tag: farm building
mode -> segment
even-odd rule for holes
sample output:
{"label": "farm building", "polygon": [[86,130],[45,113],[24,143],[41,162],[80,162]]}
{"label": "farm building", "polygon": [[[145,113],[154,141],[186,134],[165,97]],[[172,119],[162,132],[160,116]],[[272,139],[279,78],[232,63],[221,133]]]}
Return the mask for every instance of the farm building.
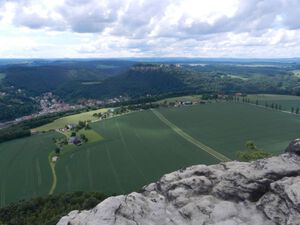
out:
{"label": "farm building", "polygon": [[75,145],[80,145],[81,143],[80,137],[79,139],[77,136],[72,136],[70,137],[69,138],[69,143],[71,143]]}
{"label": "farm building", "polygon": [[76,128],[76,124],[68,124],[67,127],[68,129],[72,129]]}

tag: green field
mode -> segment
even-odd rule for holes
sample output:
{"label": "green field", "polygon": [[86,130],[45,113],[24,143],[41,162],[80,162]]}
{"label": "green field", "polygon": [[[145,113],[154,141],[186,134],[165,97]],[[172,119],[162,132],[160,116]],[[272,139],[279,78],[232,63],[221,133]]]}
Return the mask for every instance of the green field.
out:
{"label": "green field", "polygon": [[20,199],[33,197],[36,196],[46,195],[50,188],[52,180],[51,173],[48,161],[48,154],[54,150],[55,146],[51,139],[54,137],[61,137],[62,135],[53,132],[51,133],[43,134],[4,143],[0,144],[0,206],[3,206],[10,202],[16,201]]}
{"label": "green field", "polygon": [[201,95],[190,95],[188,96],[184,96],[174,97],[168,98],[161,100],[157,101],[157,103],[162,103],[167,102],[167,103],[171,102],[182,101],[197,101],[201,100]]}
{"label": "green field", "polygon": [[105,112],[109,110],[108,108],[104,108],[102,109],[94,110],[77,114],[63,117],[56,120],[51,123],[47,124],[37,128],[33,129],[33,131],[47,131],[65,127],[65,125],[70,124],[76,124],[80,121],[86,121],[90,120],[93,121],[97,119],[92,115],[95,113],[101,113]]}
{"label": "green field", "polygon": [[[246,141],[253,140],[257,146],[275,154],[281,153],[290,141],[300,135],[300,116],[266,109],[254,105],[238,103],[213,103],[211,104],[190,106],[178,108],[166,108],[137,112],[97,122],[91,124],[92,130],[90,135],[95,135],[91,142],[78,147],[66,146],[71,150],[61,155],[55,166],[55,172],[57,179],[57,183],[54,188],[54,193],[75,191],[80,190],[105,192],[109,194],[116,193],[124,193],[138,190],[144,185],[156,180],[163,174],[188,166],[196,164],[213,164],[224,160],[237,158],[237,151],[244,150]],[[52,186],[52,176],[48,160],[49,153],[53,150],[55,146],[52,141],[53,136],[64,137],[60,134],[56,134],[50,133],[0,144],[1,201],[3,205],[21,198],[47,194]]]}
{"label": "green field", "polygon": [[2,73],[0,73],[0,82],[1,84],[1,80],[5,78],[6,76],[6,74]]}
{"label": "green field", "polygon": [[297,108],[298,106],[300,109],[300,96],[281,95],[263,94],[260,94],[256,95],[249,95],[248,98],[249,98],[253,101],[254,101],[258,100],[260,105],[262,105],[264,106],[266,102],[270,105],[270,104],[275,103],[273,104],[278,104],[282,105],[282,109],[288,111],[292,110],[291,109],[291,107]]}

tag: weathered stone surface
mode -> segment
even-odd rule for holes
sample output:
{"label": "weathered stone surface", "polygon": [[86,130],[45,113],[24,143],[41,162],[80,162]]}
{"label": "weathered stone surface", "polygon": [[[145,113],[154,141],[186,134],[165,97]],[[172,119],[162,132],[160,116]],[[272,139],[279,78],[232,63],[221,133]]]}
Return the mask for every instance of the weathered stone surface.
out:
{"label": "weathered stone surface", "polygon": [[294,150],[279,156],[247,163],[234,161],[211,166],[197,165],[165,175],[157,182],[145,186],[142,193],[132,193],[128,195],[113,197],[109,198],[90,211],[74,211],[61,219],[58,225],[128,225],[202,225],[271,225],[279,224],[294,225],[300,225],[300,156]]}
{"label": "weathered stone surface", "polygon": [[300,155],[300,138],[298,138],[291,142],[285,151],[286,152],[294,153],[295,154]]}

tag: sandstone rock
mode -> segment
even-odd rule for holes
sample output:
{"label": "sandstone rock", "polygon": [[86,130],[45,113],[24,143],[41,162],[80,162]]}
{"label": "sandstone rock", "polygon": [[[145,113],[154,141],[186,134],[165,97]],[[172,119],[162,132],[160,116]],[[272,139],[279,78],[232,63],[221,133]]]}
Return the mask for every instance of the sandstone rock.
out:
{"label": "sandstone rock", "polygon": [[133,193],[126,195],[108,198],[92,210],[79,212],[75,210],[60,220],[58,225],[138,225],[223,225],[273,225],[277,224],[300,225],[300,155],[295,151],[290,151],[282,155],[248,163],[233,161],[210,166],[200,165],[193,166],[165,175],[157,182],[144,187],[142,193]]}
{"label": "sandstone rock", "polygon": [[285,151],[286,152],[294,153],[298,155],[300,155],[300,139],[298,138],[291,142]]}

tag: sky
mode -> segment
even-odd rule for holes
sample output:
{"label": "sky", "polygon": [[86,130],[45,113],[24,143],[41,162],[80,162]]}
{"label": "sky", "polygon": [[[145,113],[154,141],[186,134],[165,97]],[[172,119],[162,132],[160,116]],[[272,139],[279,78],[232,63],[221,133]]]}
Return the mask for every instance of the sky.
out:
{"label": "sky", "polygon": [[257,58],[281,58],[300,57],[300,0],[0,0],[0,58],[81,58],[158,57],[204,57]]}

